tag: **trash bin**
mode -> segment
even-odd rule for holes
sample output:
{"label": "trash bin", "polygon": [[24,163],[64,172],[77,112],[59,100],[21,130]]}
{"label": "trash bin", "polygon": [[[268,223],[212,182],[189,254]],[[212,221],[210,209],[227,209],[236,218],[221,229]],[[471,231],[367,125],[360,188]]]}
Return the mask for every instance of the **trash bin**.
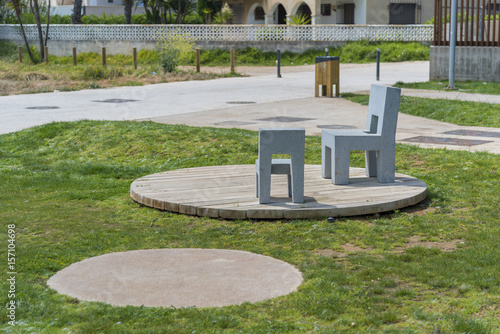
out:
{"label": "trash bin", "polygon": [[335,96],[338,97],[339,95],[339,57],[327,56],[315,57],[315,97],[319,97],[319,86],[321,86],[321,96],[333,97],[333,85],[337,86]]}

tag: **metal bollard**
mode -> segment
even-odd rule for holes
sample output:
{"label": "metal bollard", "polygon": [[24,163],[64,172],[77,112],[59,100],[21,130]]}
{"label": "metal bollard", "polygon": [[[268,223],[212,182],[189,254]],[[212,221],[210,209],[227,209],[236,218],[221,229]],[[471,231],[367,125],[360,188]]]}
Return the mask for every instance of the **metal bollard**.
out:
{"label": "metal bollard", "polygon": [[278,46],[277,51],[277,77],[280,78],[281,78],[280,68],[281,64],[281,56],[280,49]]}
{"label": "metal bollard", "polygon": [[379,81],[380,79],[380,49],[377,49],[376,62],[376,80]]}
{"label": "metal bollard", "polygon": [[329,52],[328,48],[325,48],[325,56],[328,57]]}

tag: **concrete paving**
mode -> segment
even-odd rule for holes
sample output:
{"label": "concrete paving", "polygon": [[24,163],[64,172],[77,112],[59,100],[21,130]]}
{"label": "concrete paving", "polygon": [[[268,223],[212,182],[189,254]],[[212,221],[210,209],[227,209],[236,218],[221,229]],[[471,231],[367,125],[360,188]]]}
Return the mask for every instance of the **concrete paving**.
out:
{"label": "concrete paving", "polygon": [[[55,121],[72,121],[84,119],[103,120],[152,120],[157,122],[198,126],[233,127],[256,130],[261,127],[304,126],[308,135],[318,135],[323,128],[364,128],[367,108],[340,98],[314,98],[314,65],[295,67],[282,67],[282,77],[278,79],[276,69],[268,68],[253,76],[200,81],[178,82],[137,87],[123,87],[107,89],[9,96],[0,97],[0,133],[7,133]],[[400,114],[398,124],[397,141],[421,146],[500,153],[499,129],[489,128],[466,127]],[[340,85],[341,92],[368,92],[371,84],[392,85],[398,81],[411,82],[427,81],[429,76],[429,62],[389,63],[381,64],[380,82],[375,79],[375,64],[341,64]],[[485,102],[500,104],[500,96],[492,96],[459,92],[442,92],[403,90],[403,95]]]}
{"label": "concrete paving", "polygon": [[48,280],[48,285],[60,293],[82,300],[105,302],[116,306],[183,307],[216,307],[236,305],[246,302],[256,302],[288,294],[296,290],[303,280],[301,272],[288,263],[266,256],[243,251],[210,249],[151,249],[111,253],[87,259],[73,264],[57,273]]}

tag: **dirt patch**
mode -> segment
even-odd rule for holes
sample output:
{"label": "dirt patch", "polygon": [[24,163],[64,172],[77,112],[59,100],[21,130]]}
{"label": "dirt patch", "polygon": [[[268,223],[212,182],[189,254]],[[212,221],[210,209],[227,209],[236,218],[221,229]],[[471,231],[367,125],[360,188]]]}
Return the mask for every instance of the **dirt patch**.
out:
{"label": "dirt patch", "polygon": [[311,252],[314,253],[312,254],[328,257],[330,257],[345,258],[349,253],[368,252],[372,250],[372,248],[362,248],[358,246],[348,243],[342,245],[341,246],[343,250],[341,251],[337,251],[330,249],[324,249]]}
{"label": "dirt patch", "polygon": [[[457,239],[450,241],[435,242],[433,241],[421,241],[419,236],[413,236],[408,239],[408,242],[402,247],[397,247],[390,251],[392,253],[403,253],[405,250],[416,247],[436,248],[444,252],[451,252],[456,250],[458,245],[465,244],[465,241],[461,239]],[[357,253],[361,252],[364,253],[369,252],[374,249],[369,247],[364,248],[348,243],[345,244],[341,245],[343,251],[338,251],[330,249],[326,249],[316,250],[312,252],[312,254],[327,257],[345,258],[349,253]]]}
{"label": "dirt patch", "polygon": [[402,209],[404,212],[412,214],[421,216],[426,214],[429,213],[435,212],[437,209],[433,207],[424,206],[420,204],[418,204],[413,206],[412,206]]}
{"label": "dirt patch", "polygon": [[426,248],[436,248],[442,251],[447,252],[451,252],[457,249],[457,245],[461,244],[465,244],[465,241],[461,239],[457,239],[450,241],[437,242],[427,241],[420,241],[420,236],[411,236],[408,240],[404,247],[397,247],[392,250],[393,253],[403,253],[407,249],[413,248],[418,246]]}

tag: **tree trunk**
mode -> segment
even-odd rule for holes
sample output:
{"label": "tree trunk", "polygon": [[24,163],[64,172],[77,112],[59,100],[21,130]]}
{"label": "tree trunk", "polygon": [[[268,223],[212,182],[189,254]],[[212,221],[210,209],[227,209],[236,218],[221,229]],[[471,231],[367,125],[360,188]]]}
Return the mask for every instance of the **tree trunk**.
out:
{"label": "tree trunk", "polygon": [[45,57],[44,42],[44,41],[42,29],[41,25],[40,14],[38,3],[38,0],[30,0],[30,5],[31,9],[36,21],[37,28],[39,40],[40,48],[40,60],[42,63]]}
{"label": "tree trunk", "polygon": [[12,5],[13,5],[16,16],[19,23],[24,41],[26,46],[27,52],[32,63],[35,63],[27,38],[22,21],[21,14],[21,10],[19,4],[19,2],[14,1],[16,0],[11,0]]}
{"label": "tree trunk", "polygon": [[177,13],[176,22],[177,24],[181,24],[182,22],[182,0],[178,0],[178,4]]}
{"label": "tree trunk", "polygon": [[73,13],[71,17],[72,21],[72,24],[82,24],[81,15],[82,5],[82,1],[84,0],[74,0],[73,3],[74,4]]}
{"label": "tree trunk", "polygon": [[124,13],[126,20],[126,24],[131,24],[132,10],[134,0],[124,0]]}
{"label": "tree trunk", "polygon": [[47,46],[49,30],[50,22],[50,17],[51,3],[52,2],[48,1],[48,5],[47,20],[46,30],[45,37],[45,41],[44,45]]}

